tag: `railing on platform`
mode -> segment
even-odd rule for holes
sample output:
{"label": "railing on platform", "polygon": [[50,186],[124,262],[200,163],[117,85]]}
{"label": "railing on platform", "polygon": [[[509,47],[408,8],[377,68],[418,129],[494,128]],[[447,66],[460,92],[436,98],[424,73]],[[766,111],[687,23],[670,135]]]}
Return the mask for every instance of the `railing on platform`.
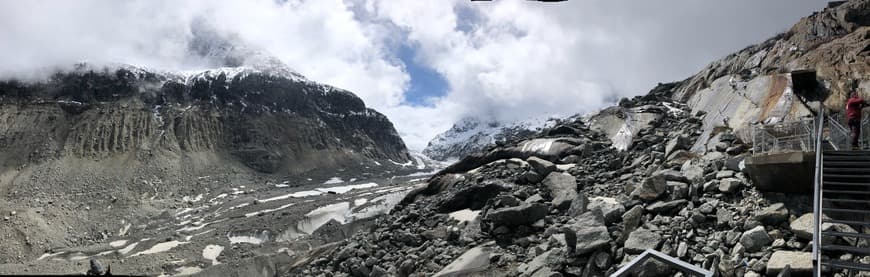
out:
{"label": "railing on platform", "polygon": [[792,151],[815,151],[816,136],[814,131],[816,128],[816,121],[811,118],[803,120],[791,122],[766,125],[757,125],[752,128],[753,152],[757,154],[764,153]]}

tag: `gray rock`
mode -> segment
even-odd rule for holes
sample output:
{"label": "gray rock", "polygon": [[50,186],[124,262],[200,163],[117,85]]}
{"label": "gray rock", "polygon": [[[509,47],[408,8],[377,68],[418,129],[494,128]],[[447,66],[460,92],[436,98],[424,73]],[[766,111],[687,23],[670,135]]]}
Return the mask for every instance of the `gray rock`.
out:
{"label": "gray rock", "polygon": [[719,226],[730,226],[732,222],[733,217],[733,213],[730,211],[726,209],[722,208],[721,208],[716,211],[717,224]]}
{"label": "gray rock", "polygon": [[540,203],[524,203],[518,206],[502,208],[491,211],[487,213],[484,219],[491,222],[496,226],[506,226],[510,227],[524,225],[531,225],[536,221],[545,217],[549,211],[547,205]]}
{"label": "gray rock", "polygon": [[688,138],[682,136],[678,136],[669,140],[665,147],[665,156],[670,156],[674,151],[679,150],[688,150],[688,147],[690,143]]}
{"label": "gray rock", "polygon": [[105,274],[105,267],[96,259],[91,257],[90,261],[89,265],[90,265],[88,272],[87,270],[87,275],[101,275]]}
{"label": "gray rock", "polygon": [[672,200],[685,199],[689,196],[689,185],[682,182],[668,181],[667,183],[669,195],[668,193],[668,199]]}
{"label": "gray rock", "polygon": [[531,275],[543,269],[548,270],[551,265],[556,265],[560,263],[560,259],[561,251],[554,249],[552,249],[537,256],[531,261],[524,265],[519,266],[517,270],[527,276]]}
{"label": "gray rock", "polygon": [[710,193],[717,191],[719,186],[719,181],[717,180],[711,180],[703,184],[702,190],[705,192],[712,192]]}
{"label": "gray rock", "polygon": [[606,223],[614,223],[619,221],[625,211],[625,207],[615,198],[601,197],[596,197],[589,199],[588,210],[600,210],[604,217]]}
{"label": "gray rock", "polygon": [[561,277],[563,276],[560,272],[555,271],[549,267],[544,267],[532,273],[531,277]]}
{"label": "gray rock", "polygon": [[741,236],[740,240],[740,244],[748,251],[753,252],[761,250],[765,246],[770,245],[772,241],[771,237],[770,237],[762,226],[756,226],[755,228],[745,231]]}
{"label": "gray rock", "polygon": [[708,202],[707,203],[703,203],[698,209],[701,213],[708,214],[712,213],[716,209],[714,205]]}
{"label": "gray rock", "polygon": [[631,195],[639,198],[645,201],[651,201],[656,199],[663,193],[667,190],[667,180],[662,175],[656,175],[651,177],[645,178],[637,188],[633,191]]}
{"label": "gray rock", "polygon": [[[790,230],[799,238],[807,240],[812,240],[813,238],[814,227],[813,222],[813,213],[808,213],[801,216],[789,224]],[[832,229],[833,225],[829,223],[822,223],[822,231],[828,231]],[[836,238],[829,236],[822,236],[823,242],[832,242]]]}
{"label": "gray rock", "polygon": [[686,242],[682,241],[684,242],[680,242],[679,245],[677,249],[677,256],[678,258],[682,258],[686,256],[688,250],[688,246]]}
{"label": "gray rock", "polygon": [[653,175],[655,176],[659,176],[663,177],[667,181],[689,182],[689,181],[681,172],[671,169],[664,169],[666,170],[661,170],[654,173]]}
{"label": "gray rock", "polygon": [[571,201],[577,197],[577,185],[576,178],[569,174],[558,172],[552,172],[542,181],[543,185],[549,190],[552,198],[552,202],[554,206],[560,209],[567,209],[570,205]]}
{"label": "gray rock", "polygon": [[403,261],[399,267],[399,271],[400,275],[407,276],[411,274],[416,271],[417,267],[413,259],[407,259]]}
{"label": "gray rock", "polygon": [[812,261],[812,253],[808,252],[782,251],[775,251],[772,255],[767,263],[766,270],[766,274],[769,276],[774,276],[780,273],[787,265],[791,267],[791,273],[796,276],[811,276],[813,268]]}
{"label": "gray rock", "polygon": [[429,240],[436,240],[438,239],[445,240],[448,238],[449,234],[447,227],[443,226],[438,226],[422,232],[421,231],[421,236]]}
{"label": "gray rock", "polygon": [[720,180],[719,185],[718,187],[719,191],[727,193],[732,193],[736,191],[741,185],[742,183],[739,179],[733,178],[728,178]]}
{"label": "gray rock", "polygon": [[591,211],[581,215],[575,219],[575,223],[568,226],[565,231],[567,244],[575,243],[574,253],[578,255],[589,253],[604,246],[608,245],[611,240],[609,233],[604,222],[603,215],[598,211]]}
{"label": "gray rock", "polygon": [[730,155],[738,155],[744,152],[745,152],[746,148],[745,146],[741,144],[742,145],[737,145],[729,147],[725,150],[726,153]]}
{"label": "gray rock", "polygon": [[694,166],[691,162],[687,162],[682,165],[681,171],[684,176],[692,182],[699,182],[703,181],[704,171],[702,167],[695,165]]}
{"label": "gray rock", "polygon": [[733,177],[735,174],[735,172],[730,170],[724,170],[717,172],[715,176],[717,180],[718,179],[721,179]]}
{"label": "gray rock", "polygon": [[378,265],[374,265],[369,276],[372,277],[385,277],[389,275],[387,271],[383,268]]}
{"label": "gray rock", "polygon": [[519,178],[524,181],[531,184],[535,184],[541,182],[543,178],[541,175],[536,172],[532,171],[525,171]]}
{"label": "gray rock", "polygon": [[556,170],[556,165],[549,161],[538,158],[533,156],[534,157],[529,157],[526,161],[535,171],[542,176],[547,176],[552,172]]}
{"label": "gray rock", "polygon": [[775,203],[770,206],[763,209],[757,212],[754,218],[766,225],[778,225],[788,219],[789,214],[788,210],[783,203]]}
{"label": "gray rock", "polygon": [[490,246],[479,246],[468,250],[433,276],[443,277],[464,276],[474,273],[488,271],[490,264],[490,259],[492,251]]}
{"label": "gray rock", "polygon": [[639,254],[648,249],[657,249],[662,241],[662,237],[658,234],[651,231],[647,229],[642,228],[634,231],[630,234],[624,244],[624,251],[629,254]]}
{"label": "gray rock", "polygon": [[529,203],[534,203],[543,202],[544,200],[544,198],[539,194],[535,194],[525,199],[524,202]]}
{"label": "gray rock", "polygon": [[623,214],[622,220],[624,227],[623,232],[618,240],[623,243],[627,238],[630,233],[640,226],[641,221],[643,213],[643,209],[640,205],[636,205]]}
{"label": "gray rock", "polygon": [[570,205],[568,212],[569,216],[578,216],[588,211],[589,200],[584,194],[578,193],[577,197],[573,199]]}
{"label": "gray rock", "polygon": [[682,199],[671,201],[663,202],[665,201],[658,201],[646,206],[646,210],[657,214],[662,213],[673,210],[679,207],[688,203],[688,200]]}

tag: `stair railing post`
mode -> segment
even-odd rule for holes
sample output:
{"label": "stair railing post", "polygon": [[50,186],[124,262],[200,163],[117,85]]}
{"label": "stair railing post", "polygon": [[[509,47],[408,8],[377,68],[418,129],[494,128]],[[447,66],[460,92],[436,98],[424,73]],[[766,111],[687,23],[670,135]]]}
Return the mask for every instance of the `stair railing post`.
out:
{"label": "stair railing post", "polygon": [[813,211],[814,228],[813,237],[813,250],[812,254],[815,267],[814,270],[814,276],[819,277],[821,276],[821,255],[820,250],[821,236],[822,200],[821,202],[822,192],[822,181],[823,176],[822,172],[823,164],[822,166],[823,160],[822,136],[824,123],[824,105],[820,103],[819,112],[817,122],[817,128],[815,147],[815,165]]}

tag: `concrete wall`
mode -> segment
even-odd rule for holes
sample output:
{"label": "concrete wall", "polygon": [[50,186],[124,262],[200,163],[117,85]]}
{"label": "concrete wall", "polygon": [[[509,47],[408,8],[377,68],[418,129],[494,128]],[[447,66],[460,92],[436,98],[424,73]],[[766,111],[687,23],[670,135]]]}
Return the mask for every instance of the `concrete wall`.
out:
{"label": "concrete wall", "polygon": [[748,157],[745,161],[745,166],[751,179],[756,187],[760,190],[766,192],[803,193],[813,193],[815,166],[815,152],[806,152],[794,151],[790,152],[765,154],[759,154]]}

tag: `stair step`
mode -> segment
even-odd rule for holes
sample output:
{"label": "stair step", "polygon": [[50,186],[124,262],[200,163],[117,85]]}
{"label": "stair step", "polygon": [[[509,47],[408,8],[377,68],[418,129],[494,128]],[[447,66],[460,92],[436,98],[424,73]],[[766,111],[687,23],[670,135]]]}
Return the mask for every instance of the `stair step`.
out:
{"label": "stair step", "polygon": [[870,168],[827,168],[827,167],[823,169],[823,171],[826,175],[829,173],[870,173]]}
{"label": "stair step", "polygon": [[870,199],[865,200],[861,199],[849,199],[831,198],[823,198],[823,201],[825,201],[837,203],[861,203],[870,204]]}
{"label": "stair step", "polygon": [[827,162],[830,161],[836,162],[837,161],[870,161],[870,156],[829,156],[825,155],[827,156],[823,156],[823,161]]}
{"label": "stair step", "polygon": [[838,182],[826,181],[822,183],[827,186],[829,185],[834,186],[870,186],[870,182]]}
{"label": "stair step", "polygon": [[845,237],[861,238],[866,239],[870,239],[870,234],[858,233],[839,232],[833,231],[823,231],[822,234],[824,236]]}
{"label": "stair step", "polygon": [[870,156],[870,151],[864,151],[866,150],[858,151],[852,151],[848,150],[850,151],[825,151],[823,152],[825,156]]}
{"label": "stair step", "polygon": [[862,178],[866,179],[870,178],[870,175],[856,174],[824,174],[824,178]]}
{"label": "stair step", "polygon": [[829,260],[825,261],[822,261],[822,264],[829,267],[833,269],[847,269],[863,271],[870,271],[870,264],[865,264],[846,261],[836,260]]}
{"label": "stair step", "polygon": [[855,213],[870,214],[870,210],[860,210],[852,209],[832,208],[824,208],[823,210],[826,212],[842,212]]}
{"label": "stair step", "polygon": [[870,248],[864,248],[851,246],[837,245],[826,245],[822,244],[821,246],[822,250],[831,251],[847,252],[848,253],[866,255],[870,255]]}
{"label": "stair step", "polygon": [[839,190],[829,190],[823,189],[824,194],[825,193],[842,194],[870,194],[870,191],[859,191]]}
{"label": "stair step", "polygon": [[830,167],[861,167],[870,166],[870,161],[827,161],[823,164],[825,168]]}
{"label": "stair step", "polygon": [[870,222],[855,221],[847,220],[831,219],[823,218],[821,222],[826,223],[843,224],[852,226],[857,225],[863,226],[870,227]]}

